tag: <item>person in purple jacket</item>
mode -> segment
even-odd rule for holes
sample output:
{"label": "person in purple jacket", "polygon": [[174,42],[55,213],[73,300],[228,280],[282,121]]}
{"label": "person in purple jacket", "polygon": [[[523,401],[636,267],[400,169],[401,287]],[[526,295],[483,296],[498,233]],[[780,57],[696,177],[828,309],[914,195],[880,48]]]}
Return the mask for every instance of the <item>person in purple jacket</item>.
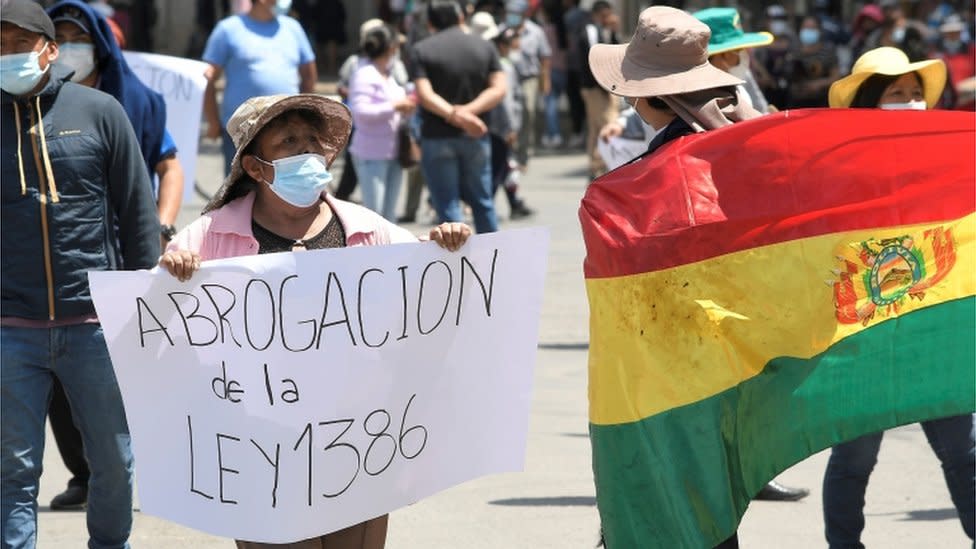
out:
{"label": "person in purple jacket", "polygon": [[415,110],[415,104],[407,95],[405,90],[390,73],[399,45],[394,32],[384,25],[368,31],[362,44],[362,53],[370,61],[361,65],[354,73],[350,81],[349,104],[356,129],[349,147],[358,179],[364,205],[390,221],[396,221],[396,207],[403,176],[397,153],[397,129],[404,116],[409,116]]}

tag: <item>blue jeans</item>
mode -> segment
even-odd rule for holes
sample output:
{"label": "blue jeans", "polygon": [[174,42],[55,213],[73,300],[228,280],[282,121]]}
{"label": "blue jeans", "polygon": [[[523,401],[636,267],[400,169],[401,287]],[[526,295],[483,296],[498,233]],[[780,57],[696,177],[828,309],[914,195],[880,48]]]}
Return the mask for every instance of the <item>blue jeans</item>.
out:
{"label": "blue jeans", "polygon": [[385,160],[366,159],[352,155],[354,165],[364,206],[380,214],[389,221],[396,222],[396,206],[402,182],[402,169],[397,159]]}
{"label": "blue jeans", "polygon": [[133,462],[127,423],[119,389],[100,324],[84,324],[48,329],[0,327],[0,421],[2,425],[0,448],[0,468],[2,479],[2,547],[7,548],[35,547],[37,525],[37,499],[45,439],[45,421],[54,375],[61,381],[82,437],[85,455],[91,470],[88,496],[87,523],[90,549],[127,548],[132,524]]}
{"label": "blue jeans", "polygon": [[561,97],[566,91],[568,76],[567,71],[554,69],[551,72],[551,89],[549,94],[544,97],[545,118],[546,126],[545,135],[549,137],[561,136],[561,129],[559,113],[559,101]]}
{"label": "blue jeans", "polygon": [[[823,507],[826,538],[831,549],[864,549],[859,539],[865,525],[863,510],[865,492],[869,477],[876,463],[883,432],[878,432],[838,445],[832,449],[824,479]],[[966,414],[920,423],[931,447],[940,461],[949,491],[965,532],[971,540],[974,536],[974,524],[976,518],[976,441],[974,429],[974,415]]]}
{"label": "blue jeans", "polygon": [[481,233],[498,231],[498,224],[493,200],[490,159],[490,141],[487,135],[479,139],[465,137],[451,138],[425,138],[421,139],[422,155],[422,168],[433,204],[441,222],[454,222],[463,221],[460,200],[464,200],[472,208],[476,232]]}

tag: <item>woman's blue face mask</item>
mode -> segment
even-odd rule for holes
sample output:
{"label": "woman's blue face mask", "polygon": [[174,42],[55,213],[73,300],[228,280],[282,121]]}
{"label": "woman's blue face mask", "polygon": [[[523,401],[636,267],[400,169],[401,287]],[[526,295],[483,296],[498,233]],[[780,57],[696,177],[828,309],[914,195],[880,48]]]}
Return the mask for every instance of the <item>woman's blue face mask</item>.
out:
{"label": "woman's blue face mask", "polygon": [[333,176],[328,170],[328,165],[324,156],[318,154],[306,153],[275,160],[270,162],[254,156],[259,161],[274,168],[275,174],[272,182],[264,181],[275,194],[284,201],[296,207],[303,208],[311,206],[317,202],[333,180]]}
{"label": "woman's blue face mask", "polygon": [[800,30],[799,37],[800,42],[804,45],[813,45],[819,42],[820,38],[820,30],[813,28],[804,28]]}

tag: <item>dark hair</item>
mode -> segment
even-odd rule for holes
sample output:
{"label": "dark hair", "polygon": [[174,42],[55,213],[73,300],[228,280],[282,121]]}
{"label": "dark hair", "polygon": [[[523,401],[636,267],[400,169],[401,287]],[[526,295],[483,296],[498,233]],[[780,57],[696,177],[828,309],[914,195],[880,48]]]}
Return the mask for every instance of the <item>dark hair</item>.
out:
{"label": "dark hair", "polygon": [[502,6],[500,0],[477,0],[474,4],[474,12],[484,11],[493,14],[499,10]]}
{"label": "dark hair", "polygon": [[371,60],[374,60],[386,54],[391,48],[393,41],[393,35],[389,28],[383,25],[368,32],[365,36],[361,46],[363,54]]}
{"label": "dark hair", "polygon": [[809,20],[813,21],[816,25],[817,29],[823,32],[823,28],[822,23],[820,19],[814,15],[810,14],[804,16],[799,19],[799,23],[797,27],[797,32],[803,28],[804,23]]}
{"label": "dark hair", "polygon": [[899,47],[908,57],[910,62],[916,62],[928,59],[928,42],[919,29],[911,25],[906,28],[904,37]]}
{"label": "dark hair", "polygon": [[[859,86],[855,95],[850,105],[850,108],[877,108],[885,90],[892,84],[899,79],[902,75],[892,75],[874,74],[869,77]],[[917,72],[913,72],[917,79],[920,85],[924,86],[922,78]]]}
{"label": "dark hair", "polygon": [[645,99],[649,106],[657,110],[670,110],[670,107],[662,100],[658,97],[649,97]]}
{"label": "dark hair", "polygon": [[456,0],[431,0],[428,5],[427,14],[428,22],[438,31],[446,29],[460,23],[461,8]]}
{"label": "dark hair", "polygon": [[491,40],[497,45],[510,46],[513,41],[518,37],[518,32],[513,28],[504,28]]}
{"label": "dark hair", "polygon": [[591,5],[590,12],[593,14],[609,9],[612,9],[612,6],[610,2],[606,0],[597,0]]}
{"label": "dark hair", "polygon": [[556,33],[558,50],[566,50],[569,48],[569,43],[568,30],[565,22],[564,11],[561,0],[543,0],[543,8],[550,24],[554,26]]}

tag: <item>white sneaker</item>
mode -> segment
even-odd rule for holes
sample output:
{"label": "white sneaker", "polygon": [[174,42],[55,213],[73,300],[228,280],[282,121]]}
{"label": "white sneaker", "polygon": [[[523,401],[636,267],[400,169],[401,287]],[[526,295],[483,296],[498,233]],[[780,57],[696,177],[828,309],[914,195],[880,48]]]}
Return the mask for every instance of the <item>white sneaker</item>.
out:
{"label": "white sneaker", "polygon": [[553,148],[553,140],[547,135],[542,135],[540,142],[542,149],[549,149]]}
{"label": "white sneaker", "polygon": [[561,135],[557,134],[553,136],[552,136],[550,142],[551,140],[551,144],[552,148],[558,148],[562,147],[563,143],[563,139]]}
{"label": "white sneaker", "polygon": [[570,137],[568,144],[569,147],[574,148],[578,148],[583,146],[585,142],[585,136],[582,132],[578,134],[575,134]]}

